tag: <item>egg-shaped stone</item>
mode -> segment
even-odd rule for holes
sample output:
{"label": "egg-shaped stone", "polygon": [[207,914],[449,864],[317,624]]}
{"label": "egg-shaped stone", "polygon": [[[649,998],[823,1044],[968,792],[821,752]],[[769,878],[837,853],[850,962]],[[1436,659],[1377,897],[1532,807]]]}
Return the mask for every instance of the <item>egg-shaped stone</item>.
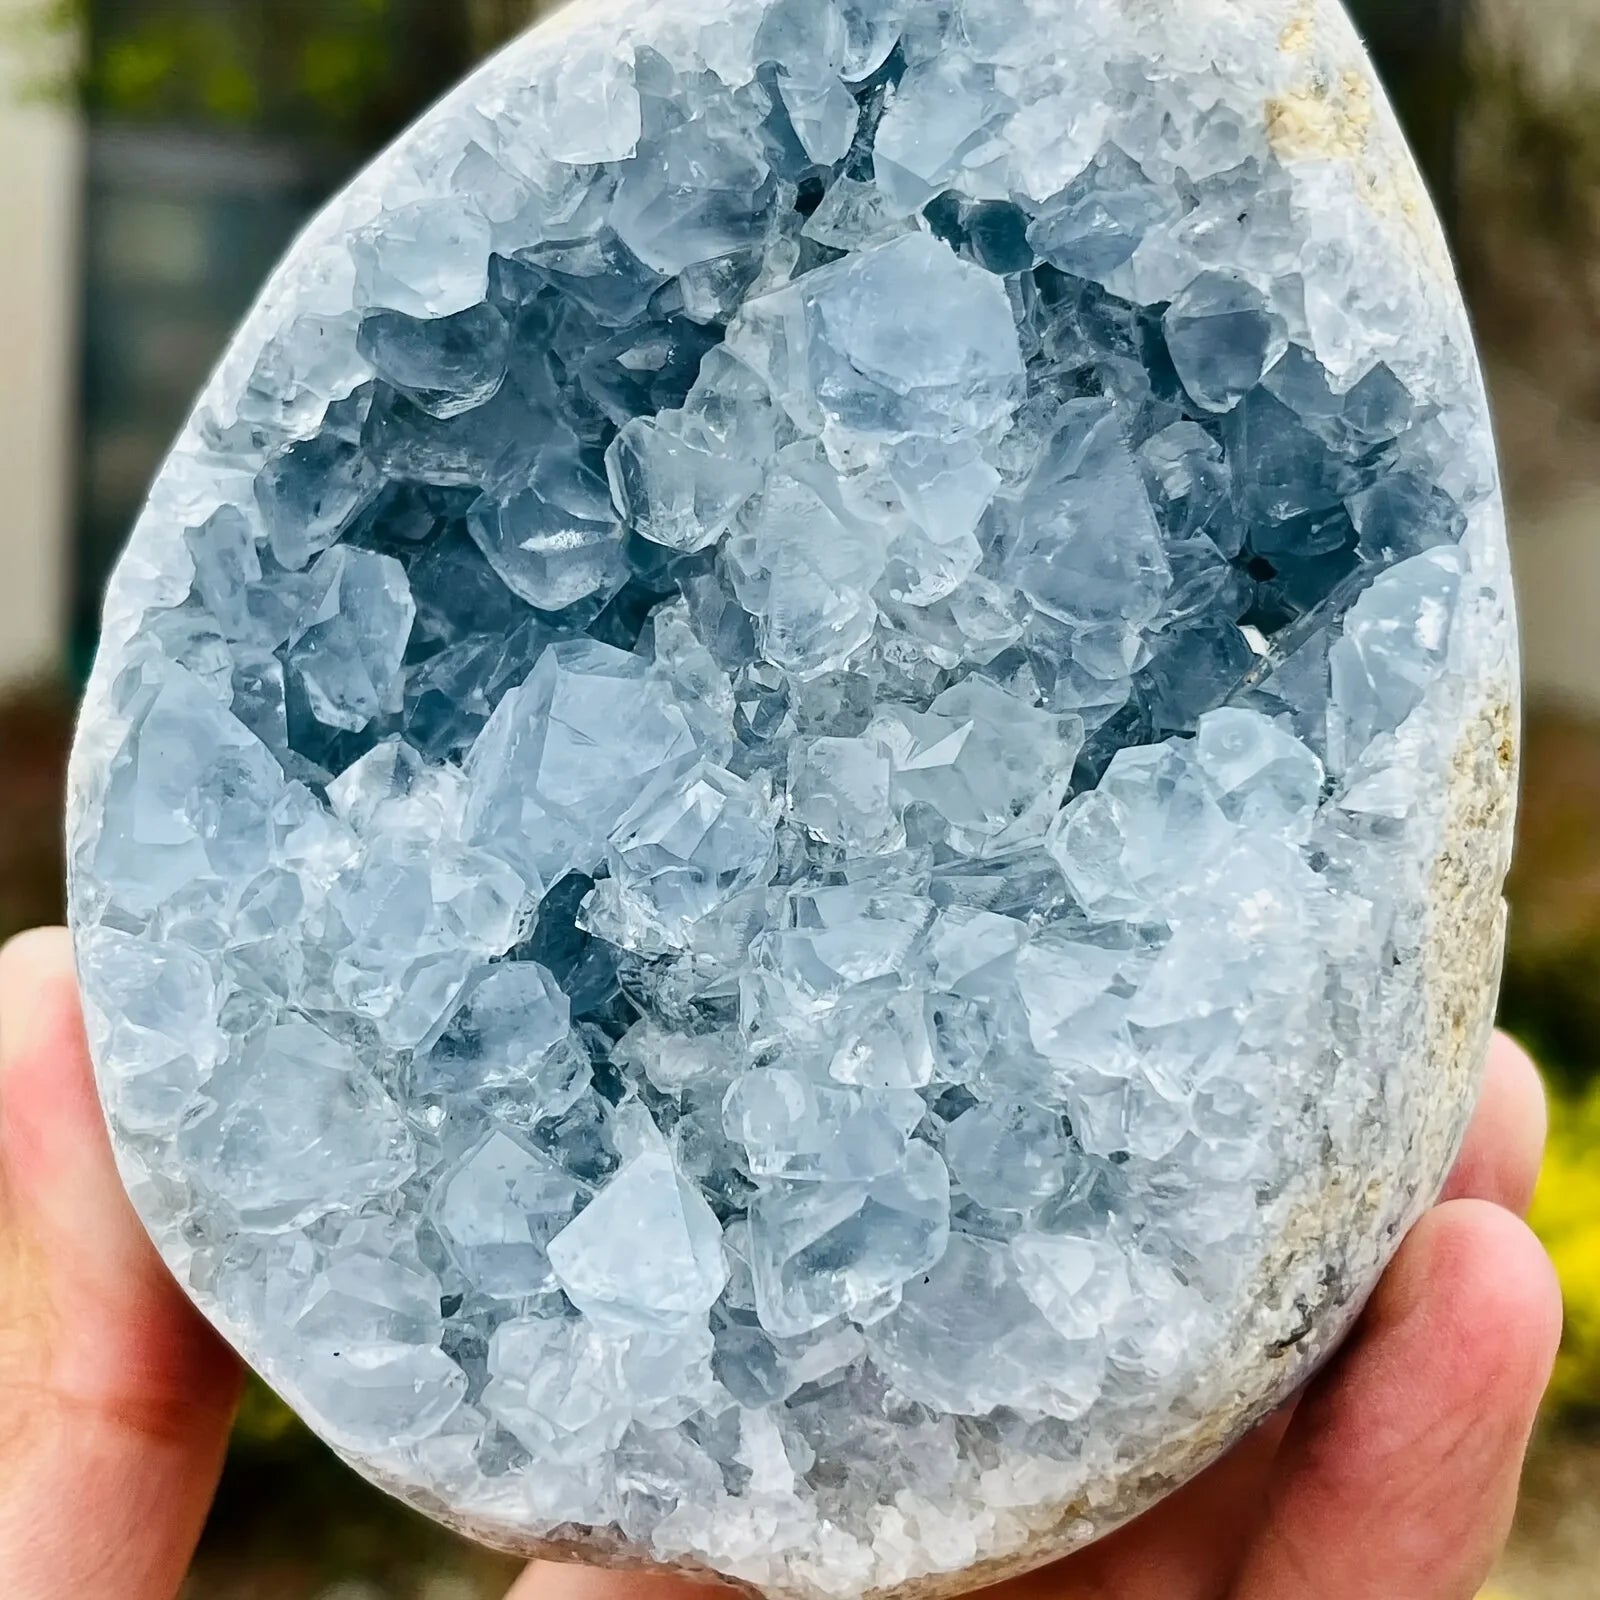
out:
{"label": "egg-shaped stone", "polygon": [[599,0],[562,11],[479,71],[331,204],[275,275],[178,440],[114,578],[72,768],[71,911],[99,1082],[128,1190],[182,1288],[321,1436],[375,1483],[505,1549],[708,1572],[793,1600],[957,1591],[1064,1555],[1151,1505],[1287,1397],[1339,1338],[1454,1157],[1493,1013],[1515,761],[1516,650],[1494,450],[1469,330],[1437,224],[1354,30],[1327,0]]}

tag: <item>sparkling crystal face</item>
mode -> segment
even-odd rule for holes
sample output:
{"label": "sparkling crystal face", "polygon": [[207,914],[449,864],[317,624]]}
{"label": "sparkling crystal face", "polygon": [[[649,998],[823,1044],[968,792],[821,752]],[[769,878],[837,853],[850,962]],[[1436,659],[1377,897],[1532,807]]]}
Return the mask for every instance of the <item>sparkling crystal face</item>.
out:
{"label": "sparkling crystal face", "polygon": [[[1292,42],[1290,6],[1172,5],[1158,23],[1099,0],[739,0],[719,13],[665,0],[639,18],[591,8],[533,35],[450,100],[312,229],[248,327],[173,455],[116,581],[75,769],[73,914],[106,1104],[132,1191],[174,1270],[207,1311],[333,1444],[375,1477],[484,1535],[531,1545],[550,1532],[803,1595],[845,1595],[1046,1556],[1126,1514],[1280,1397],[1340,1326],[1449,1154],[1460,1076],[1429,1091],[1453,763],[1508,690],[1506,593],[1494,461],[1456,293],[1373,173],[1407,171],[1382,110],[1317,150],[1306,105],[1362,65],[1335,13]],[[1456,1007],[1456,1050],[1470,1055],[1487,996]]]}

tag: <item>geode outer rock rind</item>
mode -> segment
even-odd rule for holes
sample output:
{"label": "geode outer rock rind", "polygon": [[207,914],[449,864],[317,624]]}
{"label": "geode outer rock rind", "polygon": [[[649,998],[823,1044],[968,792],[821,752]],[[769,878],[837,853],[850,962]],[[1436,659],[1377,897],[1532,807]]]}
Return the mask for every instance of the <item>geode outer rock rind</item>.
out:
{"label": "geode outer rock rind", "polygon": [[797,1597],[966,1588],[1064,1554],[1153,1503],[1284,1398],[1339,1337],[1457,1149],[1493,1007],[1514,774],[1516,669],[1502,516],[1488,419],[1458,291],[1414,170],[1343,13],[1297,0],[669,0],[573,7],[486,66],[328,209],[274,280],[180,439],[114,580],[72,772],[72,914],[99,1078],[128,1188],[175,1275],[222,1331],[359,1471],[444,1520],[508,1549],[683,1566]]}

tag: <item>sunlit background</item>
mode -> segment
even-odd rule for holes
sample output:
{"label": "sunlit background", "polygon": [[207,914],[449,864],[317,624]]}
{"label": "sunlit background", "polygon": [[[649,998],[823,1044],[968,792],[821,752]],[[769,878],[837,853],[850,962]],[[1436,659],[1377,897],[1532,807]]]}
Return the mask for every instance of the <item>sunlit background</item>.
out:
{"label": "sunlit background", "polygon": [[[73,694],[92,652],[100,589],[149,479],[231,328],[308,211],[429,101],[538,11],[536,0],[0,0],[0,821],[0,936],[61,915],[60,797]],[[1373,42],[1451,228],[1489,363],[1507,472],[1527,650],[1526,784],[1504,1020],[1541,1054],[1555,1095],[1555,1136],[1534,1219],[1556,1256],[1570,1298],[1567,1340],[1496,1600],[1593,1600],[1600,1583],[1600,893],[1600,0],[1359,0],[1354,9]],[[476,1600],[502,1592],[511,1569],[384,1503],[313,1445],[268,1395],[251,1394],[187,1600]]]}

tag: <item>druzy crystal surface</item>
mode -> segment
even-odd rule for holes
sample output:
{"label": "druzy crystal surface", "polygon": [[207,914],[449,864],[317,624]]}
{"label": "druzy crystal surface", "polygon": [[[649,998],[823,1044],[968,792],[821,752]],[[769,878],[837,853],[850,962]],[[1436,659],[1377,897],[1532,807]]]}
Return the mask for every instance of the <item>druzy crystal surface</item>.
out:
{"label": "druzy crystal surface", "polygon": [[1491,1004],[1516,692],[1495,463],[1461,304],[1412,170],[1342,15],[1289,0],[668,0],[568,10],[488,66],[333,205],[277,276],[176,445],[115,580],[75,762],[73,918],[102,1089],[128,1186],[174,1272],[207,1313],[340,1452],[411,1501],[502,1545],[702,1567],[780,1594],[827,1597],[989,1578],[1083,1543],[1199,1467],[1287,1392],[1340,1332],[1451,1157]]}

